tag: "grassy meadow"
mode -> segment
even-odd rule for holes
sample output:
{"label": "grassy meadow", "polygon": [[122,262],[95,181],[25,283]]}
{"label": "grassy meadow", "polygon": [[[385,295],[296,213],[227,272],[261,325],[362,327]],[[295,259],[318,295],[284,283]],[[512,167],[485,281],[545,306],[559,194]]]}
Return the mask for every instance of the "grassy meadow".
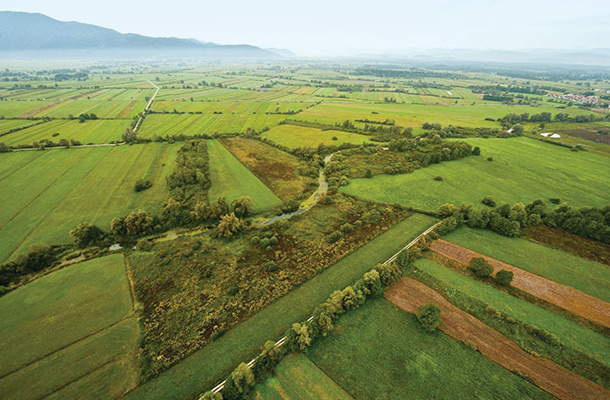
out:
{"label": "grassy meadow", "polygon": [[93,143],[95,144],[99,143],[122,142],[122,135],[130,125],[130,121],[122,120],[93,120],[81,123],[77,120],[72,121],[66,120],[53,120],[44,123],[29,127],[7,135],[3,136],[0,140],[9,146],[30,145],[35,141],[50,140],[56,143],[63,138],[69,140],[73,139],[85,144]]}
{"label": "grassy meadow", "polygon": [[[341,192],[370,200],[387,203],[398,203],[428,210],[435,210],[444,203],[469,203],[477,205],[486,196],[492,196],[498,204],[520,202],[526,203],[538,199],[560,198],[573,206],[605,206],[608,200],[607,189],[610,185],[610,165],[604,157],[583,152],[573,152],[565,148],[526,138],[507,139],[465,139],[470,145],[480,147],[481,155],[433,165],[404,175],[381,175],[368,179],[355,179],[347,186],[341,188]],[[442,181],[433,180],[437,176],[442,176]],[[493,157],[493,161],[487,161],[487,157]]]}
{"label": "grassy meadow", "polygon": [[[424,332],[415,316],[400,309],[384,299],[370,300],[359,309],[345,315],[335,325],[334,332],[327,337],[317,340],[308,351],[307,355],[323,372],[357,399],[411,399],[450,398],[454,399],[489,398],[551,399],[552,397],[534,385],[491,361],[479,353],[439,331],[432,334]],[[480,384],[483,373],[485,384]]]}
{"label": "grassy meadow", "polygon": [[113,255],[85,262],[56,271],[22,287],[0,298],[0,310],[3,316],[0,323],[0,397],[18,399],[40,398],[50,395],[61,398],[69,394],[78,397],[91,395],[91,387],[102,397],[117,397],[135,385],[138,377],[135,355],[139,340],[139,326],[132,314],[133,305],[122,255]]}
{"label": "grassy meadow", "polygon": [[252,398],[259,400],[277,400],[288,399],[319,400],[347,400],[354,399],[348,393],[325,374],[308,358],[304,355],[300,354],[294,354],[287,357],[276,367],[274,376],[269,378],[264,382],[256,386],[253,393]]}
{"label": "grassy meadow", "polygon": [[253,203],[253,211],[259,211],[266,210],[282,204],[281,200],[236,158],[217,140],[207,140],[208,147],[210,170],[210,178],[212,183],[207,196],[214,201],[220,197],[225,197],[229,203],[239,196],[251,196]]}
{"label": "grassy meadow", "polygon": [[521,238],[511,238],[497,234],[491,231],[463,227],[443,237],[444,239],[488,256],[494,258],[564,285],[571,287],[610,303],[610,269],[605,265],[592,261]]}
{"label": "grassy meadow", "polygon": [[331,130],[324,130],[287,124],[283,124],[271,129],[263,134],[262,136],[284,146],[292,149],[301,147],[306,148],[316,148],[319,144],[330,145],[334,145],[338,146],[345,143],[358,144],[369,143],[370,139],[368,136],[350,132]]}
{"label": "grassy meadow", "polygon": [[[180,144],[171,145],[151,143],[146,145],[19,152],[0,154],[0,183],[4,186],[0,196],[0,248],[0,260],[5,260],[13,255],[27,251],[32,243],[60,244],[69,242],[69,231],[81,222],[86,221],[107,228],[113,217],[125,215],[137,209],[144,209],[150,212],[159,212],[168,195],[165,178],[173,170],[175,157]],[[151,188],[138,193],[134,191],[135,181],[144,177],[154,183]]]}

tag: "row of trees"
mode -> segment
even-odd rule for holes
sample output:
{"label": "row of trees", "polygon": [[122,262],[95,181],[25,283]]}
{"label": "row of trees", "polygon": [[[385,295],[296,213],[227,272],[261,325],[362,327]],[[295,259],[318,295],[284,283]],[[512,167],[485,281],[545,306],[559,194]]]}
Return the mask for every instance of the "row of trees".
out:
{"label": "row of trees", "polygon": [[22,276],[41,271],[56,262],[61,249],[43,245],[32,245],[30,249],[29,253],[19,255],[13,260],[0,264],[0,296],[8,290],[7,287],[11,284],[17,283]]}
{"label": "row of trees", "polygon": [[507,127],[508,126],[523,122],[542,123],[555,121],[558,122],[567,122],[584,123],[598,121],[610,120],[610,114],[603,115],[587,114],[579,115],[572,117],[567,113],[557,113],[553,119],[551,112],[541,112],[543,113],[530,115],[529,113],[523,113],[519,114],[513,113],[508,114],[497,120]]}
{"label": "row of trees", "polygon": [[600,208],[587,208],[575,209],[571,208],[566,205],[561,205],[560,207],[545,215],[543,219],[545,224],[551,227],[559,227],[569,232],[588,238],[606,243],[610,243],[610,205]]}
{"label": "row of trees", "polygon": [[[469,204],[463,204],[457,207],[451,204],[446,204],[440,207],[437,213],[439,217],[444,218],[441,224],[437,229],[437,233],[443,235],[455,229],[463,224],[473,228],[485,229],[489,229],[505,236],[514,237],[520,235],[522,228],[538,225],[542,223],[542,216],[545,215],[546,209],[545,203],[541,200],[537,200],[525,206],[521,203],[516,203],[512,205],[507,204],[491,209],[478,209]],[[488,204],[490,198],[485,198],[486,204]]]}
{"label": "row of trees", "polygon": [[385,287],[397,281],[401,274],[399,267],[393,264],[388,266],[379,265],[365,274],[351,286],[333,292],[327,300],[316,308],[311,318],[306,321],[293,324],[285,335],[285,340],[282,346],[276,346],[273,341],[267,341],[263,347],[254,364],[250,367],[244,363],[239,364],[226,379],[223,389],[219,393],[209,392],[205,393],[202,399],[209,400],[239,400],[248,398],[256,383],[264,381],[273,371],[275,367],[284,356],[290,352],[303,352],[319,337],[328,335],[334,328],[335,321],[342,315],[351,310],[359,308],[368,298],[382,295]]}

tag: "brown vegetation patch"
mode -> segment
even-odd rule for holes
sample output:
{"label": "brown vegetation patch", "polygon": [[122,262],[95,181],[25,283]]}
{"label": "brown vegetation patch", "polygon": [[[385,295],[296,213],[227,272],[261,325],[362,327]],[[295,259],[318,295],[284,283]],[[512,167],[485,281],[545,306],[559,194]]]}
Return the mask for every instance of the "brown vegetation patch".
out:
{"label": "brown vegetation patch", "polygon": [[514,275],[513,286],[568,311],[610,328],[610,303],[601,300],[566,286],[531,273],[500,261],[446,241],[439,239],[431,243],[431,249],[444,256],[457,261],[464,265],[468,264],[473,257],[483,257],[494,269],[494,273],[500,270],[512,271]]}
{"label": "brown vegetation patch", "polygon": [[607,244],[579,236],[566,231],[560,228],[552,228],[545,225],[540,225],[528,228],[522,233],[526,238],[553,248],[568,252],[590,260],[605,264],[610,266],[610,244]]}
{"label": "brown vegetation patch", "polygon": [[450,303],[437,292],[420,282],[410,278],[401,278],[396,284],[387,289],[386,294],[387,299],[404,310],[416,314],[419,307],[430,303],[434,304],[440,308],[443,324],[440,329],[450,336],[465,343],[470,347],[474,347],[482,354],[494,362],[509,370],[525,375],[535,384],[544,390],[561,399],[572,399],[577,400],[610,398],[610,391],[603,388],[547,359],[534,356],[526,352],[513,342],[481,321]]}
{"label": "brown vegetation patch", "polygon": [[296,171],[300,167],[304,166],[302,162],[294,156],[254,139],[242,138],[224,138],[220,140],[222,144],[264,183],[282,200],[290,200],[299,198],[315,184],[315,180],[311,178],[298,175]]}
{"label": "brown vegetation patch", "polygon": [[564,135],[581,138],[589,141],[606,144],[610,144],[610,135],[602,135],[595,131],[584,129],[574,129],[572,130],[557,130],[557,133]]}

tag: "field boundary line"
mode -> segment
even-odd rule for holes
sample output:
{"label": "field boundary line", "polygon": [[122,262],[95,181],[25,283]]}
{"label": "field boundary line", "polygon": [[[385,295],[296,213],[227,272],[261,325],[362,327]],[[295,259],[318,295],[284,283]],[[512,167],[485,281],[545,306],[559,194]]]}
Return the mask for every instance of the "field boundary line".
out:
{"label": "field boundary line", "polygon": [[5,374],[0,376],[0,380],[1,380],[25,368],[42,360],[67,348],[91,338],[108,330],[115,327],[121,323],[131,318],[135,317],[135,313],[133,309],[130,312],[111,324],[101,328],[98,330],[80,338],[53,351],[24,364],[18,368]]}
{"label": "field boundary line", "polygon": [[[148,79],[148,83],[149,83],[156,88],[156,90],[152,97],[150,99],[145,108],[143,112],[146,114],[148,110],[149,111],[152,104],[154,100],[160,89],[160,88],[149,80]],[[138,133],[137,132],[144,118],[140,116],[133,130],[134,133]]]}
{"label": "field boundary line", "polygon": [[[384,266],[389,264],[395,260],[400,253],[408,249],[414,245],[425,236],[434,230],[438,226],[442,223],[439,221],[421,233],[414,239],[405,246],[382,264]],[[226,378],[210,390],[215,393],[219,393],[223,389],[226,382]],[[275,347],[280,347],[284,344],[286,340],[286,336],[282,336],[275,344]],[[257,357],[256,357],[247,363],[248,367],[252,367],[256,363]],[[204,391],[206,392],[201,393],[196,397],[198,400],[202,400],[204,395],[208,391]],[[308,322],[312,322],[314,317],[312,314],[306,321]]]}

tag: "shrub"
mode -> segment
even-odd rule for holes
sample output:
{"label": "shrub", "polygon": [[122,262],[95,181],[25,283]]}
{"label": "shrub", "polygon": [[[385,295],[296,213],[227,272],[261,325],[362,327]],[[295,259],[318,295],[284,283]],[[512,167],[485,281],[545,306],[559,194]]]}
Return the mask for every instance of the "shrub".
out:
{"label": "shrub", "polygon": [[264,267],[265,271],[270,273],[274,272],[278,270],[278,267],[276,263],[272,261],[268,262],[264,265]]}
{"label": "shrub", "polygon": [[493,157],[489,157],[488,156],[487,161],[491,161],[489,162],[493,161]]}
{"label": "shrub", "polygon": [[511,285],[514,275],[512,271],[505,270],[501,270],[496,273],[496,280],[499,284],[503,286],[508,287]]}
{"label": "shrub", "polygon": [[549,201],[553,204],[560,204],[561,200],[560,198],[550,198]]}
{"label": "shrub", "polygon": [[419,322],[424,329],[429,332],[434,332],[442,324],[441,311],[436,305],[432,304],[429,304],[419,307],[417,314],[417,318]]}
{"label": "shrub", "polygon": [[443,180],[442,176],[437,176],[433,178],[435,179],[433,180],[437,181],[441,181]]}
{"label": "shrub", "polygon": [[340,229],[342,233],[347,234],[348,234],[354,231],[354,226],[348,223],[346,223],[342,225]]}
{"label": "shrub", "polygon": [[470,261],[469,268],[472,272],[479,277],[483,278],[491,276],[493,272],[493,267],[483,258],[479,257],[475,257]]}
{"label": "shrub", "polygon": [[372,178],[373,175],[371,169],[367,169],[365,173],[365,178]]}
{"label": "shrub", "polygon": [[452,216],[453,217],[449,217],[442,220],[440,225],[437,227],[436,232],[440,235],[444,235],[454,230],[458,227],[459,224],[457,219],[456,218]]}
{"label": "shrub", "polygon": [[441,218],[446,218],[450,216],[454,213],[455,209],[454,205],[450,204],[445,204],[441,206],[440,206],[437,212],[438,216]]}
{"label": "shrub", "polygon": [[136,246],[137,250],[142,251],[148,251],[152,249],[152,244],[149,240],[145,239],[139,239],[136,244]]}
{"label": "shrub", "polygon": [[147,189],[151,187],[152,185],[152,183],[148,180],[142,179],[140,179],[136,181],[134,188],[136,192],[139,192]]}
{"label": "shrub", "polygon": [[488,196],[487,196],[482,199],[481,203],[487,206],[492,207],[496,207],[496,203],[494,199],[492,197]]}
{"label": "shrub", "polygon": [[343,234],[342,233],[338,231],[335,231],[325,236],[325,241],[329,244],[335,243],[336,242],[343,237]]}

